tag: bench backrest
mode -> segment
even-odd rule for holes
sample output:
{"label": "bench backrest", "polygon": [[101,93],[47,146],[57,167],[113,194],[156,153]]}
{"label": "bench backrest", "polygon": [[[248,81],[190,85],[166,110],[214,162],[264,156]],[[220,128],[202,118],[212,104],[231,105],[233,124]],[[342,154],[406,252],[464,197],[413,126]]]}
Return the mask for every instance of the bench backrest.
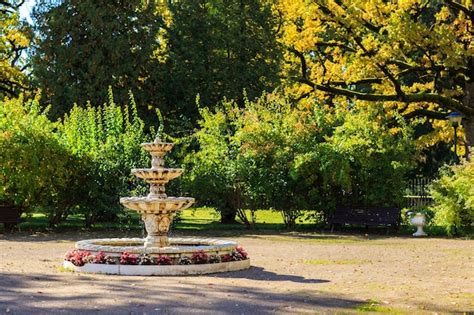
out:
{"label": "bench backrest", "polygon": [[0,223],[19,223],[20,221],[21,214],[21,210],[18,208],[10,206],[0,205]]}
{"label": "bench backrest", "polygon": [[348,223],[373,224],[393,224],[398,223],[400,215],[400,209],[395,207],[338,207],[335,211],[331,218],[332,222]]}

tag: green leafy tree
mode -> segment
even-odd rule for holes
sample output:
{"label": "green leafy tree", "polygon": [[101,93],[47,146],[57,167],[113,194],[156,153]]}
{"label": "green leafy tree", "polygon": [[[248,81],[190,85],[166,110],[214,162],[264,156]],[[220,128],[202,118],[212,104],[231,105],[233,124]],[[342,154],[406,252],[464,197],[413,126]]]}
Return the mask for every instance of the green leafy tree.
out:
{"label": "green leafy tree", "polygon": [[169,1],[170,24],[164,34],[167,44],[165,67],[167,68],[165,103],[169,111],[189,117],[193,123],[197,118],[198,114],[195,104],[196,95],[199,94],[201,104],[211,108],[224,97],[235,100],[242,106],[245,92],[250,99],[257,97],[265,90],[273,90],[279,82],[278,76],[281,53],[276,37],[278,21],[269,2],[262,0],[234,0],[230,1],[216,0],[201,0],[197,1]]}
{"label": "green leafy tree", "polygon": [[430,145],[441,140],[447,141],[452,132],[448,124],[442,122],[450,111],[456,111],[465,115],[464,128],[467,146],[474,146],[474,52],[473,47],[474,1],[433,0],[423,1],[416,0],[394,1],[337,0],[291,1],[281,0],[278,5],[285,21],[281,40],[288,50],[287,58],[289,66],[286,70],[288,82],[301,97],[316,96],[326,99],[329,104],[349,98],[365,106],[384,102],[387,112],[395,112],[409,119],[430,120],[429,125],[438,132],[436,140],[429,136],[421,140]]}
{"label": "green leafy tree", "polygon": [[23,71],[27,66],[23,54],[30,44],[32,33],[30,27],[25,23],[20,20],[18,11],[23,1],[8,0],[6,1],[0,1],[0,100],[5,96],[11,97],[20,95],[19,93],[26,90],[28,86],[25,74]]}
{"label": "green leafy tree", "polygon": [[187,170],[184,174],[183,179],[184,188],[188,191],[191,191],[193,195],[198,196],[198,200],[203,204],[208,204],[216,207],[220,214],[222,223],[234,223],[236,218],[237,212],[242,209],[241,198],[241,191],[239,188],[238,160],[237,162],[239,145],[233,141],[232,122],[233,109],[229,106],[228,111],[222,110],[217,110],[214,113],[207,109],[201,109],[202,120],[198,121],[202,130],[196,132],[192,137],[197,140],[200,149],[195,152],[190,152],[185,159],[185,163]]}
{"label": "green leafy tree", "polygon": [[89,100],[96,104],[101,104],[107,101],[106,88],[111,85],[116,92],[116,97],[119,102],[124,102],[128,97],[126,92],[130,89],[137,91],[137,97],[144,105],[149,99],[150,91],[142,92],[143,83],[149,75],[149,69],[152,65],[152,54],[158,44],[156,36],[159,25],[156,21],[154,1],[145,2],[140,0],[124,1],[118,0],[112,1],[72,0],[56,1],[42,0],[36,3],[34,12],[36,29],[39,40],[32,59],[33,65],[33,73],[44,94],[44,102],[53,105],[52,110],[55,115],[66,113],[75,103],[84,104]]}

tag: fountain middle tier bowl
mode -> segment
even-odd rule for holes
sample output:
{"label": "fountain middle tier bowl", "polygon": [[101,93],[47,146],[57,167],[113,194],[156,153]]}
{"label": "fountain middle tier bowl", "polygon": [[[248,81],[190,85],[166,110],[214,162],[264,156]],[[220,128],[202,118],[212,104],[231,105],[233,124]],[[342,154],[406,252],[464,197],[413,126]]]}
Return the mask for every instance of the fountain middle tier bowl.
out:
{"label": "fountain middle tier bowl", "polygon": [[146,180],[148,183],[165,184],[171,180],[178,177],[183,173],[183,169],[166,168],[161,168],[157,169],[132,169],[132,174],[137,177]]}
{"label": "fountain middle tier bowl", "polygon": [[168,197],[163,199],[161,198],[137,197],[128,197],[124,198],[120,198],[120,203],[127,208],[134,210],[140,213],[152,213],[167,212],[178,211],[183,210],[190,207],[194,203],[195,199],[188,197]]}

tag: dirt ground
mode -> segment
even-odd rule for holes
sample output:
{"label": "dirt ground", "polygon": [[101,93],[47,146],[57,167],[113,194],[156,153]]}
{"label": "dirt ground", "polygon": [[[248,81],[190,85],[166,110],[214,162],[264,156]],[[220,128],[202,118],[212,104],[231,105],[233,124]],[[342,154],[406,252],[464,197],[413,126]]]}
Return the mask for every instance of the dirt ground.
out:
{"label": "dirt ground", "polygon": [[72,249],[75,241],[88,238],[109,237],[108,233],[18,233],[0,235],[0,313],[23,314],[87,313],[98,314],[244,314],[353,313],[361,310],[397,313],[427,313],[474,312],[474,240],[432,238],[420,239],[395,237],[306,234],[251,234],[235,236],[219,235],[224,238],[236,240],[250,253],[252,266],[249,270],[215,275],[179,277],[159,277],[84,275],[62,271],[60,267],[65,251]]}

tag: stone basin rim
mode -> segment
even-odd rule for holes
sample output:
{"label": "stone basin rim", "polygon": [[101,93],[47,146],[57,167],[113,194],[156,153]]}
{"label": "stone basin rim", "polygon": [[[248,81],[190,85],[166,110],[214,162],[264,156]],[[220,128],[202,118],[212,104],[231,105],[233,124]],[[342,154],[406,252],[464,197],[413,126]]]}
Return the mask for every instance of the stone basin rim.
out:
{"label": "stone basin rim", "polygon": [[137,172],[156,173],[177,173],[182,172],[185,170],[181,168],[167,168],[161,167],[163,168],[135,168],[131,170],[132,173]]}
{"label": "stone basin rim", "polygon": [[[75,248],[81,250],[85,250],[93,252],[97,252],[102,251],[108,253],[113,253],[120,254],[123,252],[157,254],[168,254],[175,255],[184,254],[189,255],[196,251],[201,250],[208,252],[217,252],[230,251],[234,249],[238,246],[238,242],[211,238],[169,238],[170,243],[170,247],[144,247],[145,238],[107,238],[82,240],[75,243]],[[119,246],[125,244],[132,244],[134,243],[138,244],[135,246]],[[115,247],[113,243],[118,243]]]}
{"label": "stone basin rim", "polygon": [[154,197],[122,197],[121,199],[120,197],[120,202],[129,202],[127,201],[134,202],[145,202],[150,204],[157,203],[171,203],[176,202],[191,201],[195,202],[195,198],[189,197],[168,197],[164,198]]}

